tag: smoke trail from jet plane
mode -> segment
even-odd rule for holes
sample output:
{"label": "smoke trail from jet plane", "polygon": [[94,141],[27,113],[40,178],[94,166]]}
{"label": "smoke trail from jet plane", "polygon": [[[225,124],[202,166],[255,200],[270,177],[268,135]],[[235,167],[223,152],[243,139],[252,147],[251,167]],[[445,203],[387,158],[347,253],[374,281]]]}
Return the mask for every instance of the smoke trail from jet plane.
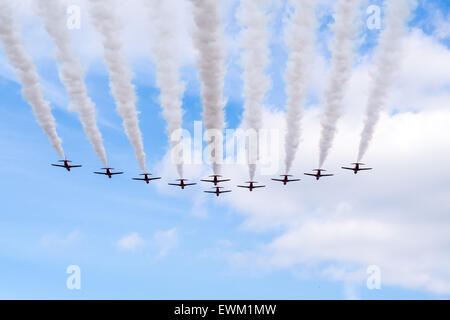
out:
{"label": "smoke trail from jet plane", "polygon": [[315,16],[314,7],[316,2],[309,0],[291,0],[295,11],[290,19],[290,24],[286,34],[286,43],[289,53],[285,75],[287,102],[287,113],[286,117],[287,125],[287,130],[285,140],[286,157],[285,160],[286,174],[289,174],[291,168],[297,152],[301,136],[301,120],[303,116],[303,111],[302,104],[304,103],[307,91],[309,67],[311,63],[314,43],[314,36]]}
{"label": "smoke trail from jet plane", "polygon": [[105,0],[89,0],[90,4],[90,13],[92,22],[101,36],[104,50],[104,58],[110,77],[110,84],[111,90],[116,102],[118,112],[122,118],[126,133],[133,147],[137,161],[141,169],[146,173],[146,157],[143,146],[142,135],[139,127],[138,114],[135,105],[137,99],[134,87],[131,81],[133,75],[127,62],[125,56],[120,38],[120,27],[114,11],[114,4]]}
{"label": "smoke trail from jet plane", "polygon": [[262,103],[265,95],[270,86],[270,80],[264,71],[269,62],[269,41],[270,33],[268,29],[268,19],[260,0],[242,0],[238,14],[238,18],[243,28],[241,39],[241,45],[243,49],[242,57],[244,89],[243,87],[244,105],[244,119],[247,129],[256,131],[256,141],[248,140],[249,166],[250,181],[254,179],[256,167],[256,162],[258,159],[258,133],[262,126]]}
{"label": "smoke trail from jet plane", "polygon": [[343,102],[345,88],[350,78],[353,53],[352,42],[352,38],[355,34],[355,20],[360,0],[340,0],[336,6],[335,22],[333,29],[335,38],[335,42],[332,51],[331,69],[329,73],[328,84],[325,93],[325,108],[322,121],[322,126],[320,142],[320,152],[319,167],[322,167],[328,155],[334,139],[336,131],[337,122],[341,115],[341,111]]}
{"label": "smoke trail from jet plane", "polygon": [[108,167],[102,136],[97,126],[95,111],[95,105],[88,96],[86,86],[83,79],[83,71],[81,65],[72,54],[71,37],[70,33],[66,26],[66,18],[65,8],[59,0],[37,0],[36,7],[37,12],[42,19],[46,30],[56,45],[56,51],[55,58],[60,63],[59,72],[59,76],[67,91],[71,105],[79,112],[81,122],[85,133],[99,158],[106,167]]}
{"label": "smoke trail from jet plane", "polygon": [[[152,24],[152,52],[155,59],[157,84],[160,89],[160,100],[163,110],[163,116],[167,123],[167,131],[170,137],[177,130],[181,129],[182,125],[182,98],[184,91],[184,84],[180,81],[179,67],[179,54],[182,49],[179,45],[180,41],[178,38],[179,30],[174,22],[178,18],[172,9],[177,5],[175,0],[167,0],[163,1],[157,0],[147,0],[146,4],[149,6],[150,20]],[[181,158],[177,159],[177,170],[180,177],[183,177],[183,172],[182,153]],[[180,142],[171,139],[172,149]]]}
{"label": "smoke trail from jet plane", "polygon": [[365,154],[372,139],[376,125],[379,119],[381,110],[385,104],[389,88],[392,84],[395,73],[397,71],[401,53],[401,39],[405,32],[406,27],[405,23],[415,2],[410,0],[389,1],[387,5],[386,24],[386,28],[380,36],[379,43],[375,55],[374,69],[371,74],[371,85],[368,98],[366,116],[360,142],[358,157],[358,162],[360,162]]}
{"label": "smoke trail from jet plane", "polygon": [[[194,20],[197,27],[193,35],[194,44],[198,52],[197,63],[197,67],[201,84],[201,94],[203,106],[203,119],[206,130],[223,133],[224,123],[224,110],[223,91],[225,72],[226,51],[224,46],[223,31],[221,20],[220,7],[220,2],[213,0],[191,0],[193,7]],[[222,147],[221,141],[217,141],[214,137],[209,139],[209,147],[214,149],[215,152],[211,154],[212,167],[214,174],[218,174],[220,169],[221,155],[215,147]]]}
{"label": "smoke trail from jet plane", "polygon": [[41,85],[38,74],[30,56],[26,52],[20,35],[19,28],[13,19],[13,10],[9,5],[10,1],[6,0],[0,0],[0,39],[7,57],[22,85],[22,93],[24,97],[31,106],[39,124],[49,139],[51,144],[61,158],[65,158],[61,140],[57,133],[56,128],[55,120],[51,112],[49,102],[44,99]]}

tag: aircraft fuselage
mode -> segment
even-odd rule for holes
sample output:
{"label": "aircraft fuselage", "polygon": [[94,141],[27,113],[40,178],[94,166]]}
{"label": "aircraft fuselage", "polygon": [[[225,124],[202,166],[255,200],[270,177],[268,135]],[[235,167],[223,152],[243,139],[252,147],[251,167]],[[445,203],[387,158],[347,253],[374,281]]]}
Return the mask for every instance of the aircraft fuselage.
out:
{"label": "aircraft fuselage", "polygon": [[70,172],[70,166],[68,162],[69,161],[64,160],[64,166],[66,170]]}

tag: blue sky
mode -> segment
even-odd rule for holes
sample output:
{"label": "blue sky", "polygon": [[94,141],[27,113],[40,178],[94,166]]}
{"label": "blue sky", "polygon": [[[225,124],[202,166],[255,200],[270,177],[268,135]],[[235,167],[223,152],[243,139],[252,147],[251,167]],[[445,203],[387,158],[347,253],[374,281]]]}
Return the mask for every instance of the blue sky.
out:
{"label": "blue sky", "polygon": [[[391,254],[405,259],[386,263],[381,254],[370,257],[377,265],[378,258],[387,275],[381,290],[367,290],[364,272],[356,275],[351,270],[366,270],[359,248],[339,256],[328,253],[325,247],[330,243],[340,242],[342,235],[322,242],[324,253],[314,254],[316,247],[294,246],[295,253],[280,245],[288,236],[310,234],[303,228],[316,222],[339,223],[340,218],[355,222],[355,234],[364,233],[366,225],[356,217],[363,215],[376,222],[378,218],[392,230],[409,235],[420,233],[425,240],[434,224],[419,226],[425,213],[435,225],[448,226],[450,205],[441,201],[450,189],[450,182],[445,174],[442,180],[429,180],[425,174],[417,176],[412,182],[424,187],[403,195],[411,181],[390,186],[390,194],[382,194],[384,180],[392,173],[388,167],[393,153],[399,145],[377,143],[370,154],[372,162],[382,168],[380,175],[360,177],[363,188],[343,174],[338,175],[342,182],[329,182],[326,189],[306,181],[288,187],[290,198],[300,197],[303,204],[291,203],[279,190],[249,197],[243,190],[232,191],[241,195],[222,200],[197,196],[206,187],[202,184],[184,192],[169,189],[164,185],[176,176],[170,163],[164,161],[168,147],[151,58],[132,48],[128,53],[138,97],[137,105],[149,171],[166,176],[161,180],[146,186],[130,179],[140,173],[132,148],[124,132],[109,89],[107,72],[94,44],[93,55],[83,44],[76,48],[86,72],[86,82],[90,96],[96,104],[99,124],[111,166],[127,173],[110,180],[93,174],[101,165],[84,134],[76,113],[68,113],[66,92],[58,79],[57,65],[51,54],[52,43],[29,7],[18,8],[18,21],[23,31],[25,45],[37,66],[47,98],[51,103],[59,134],[68,158],[84,166],[69,173],[50,166],[58,158],[21,95],[21,88],[0,49],[0,171],[0,298],[53,299],[135,298],[140,299],[331,299],[361,298],[366,299],[421,299],[450,297],[450,274],[426,265],[421,270],[403,269],[398,266],[426,258],[428,253],[434,253],[432,262],[442,265],[449,261],[447,236],[442,235],[441,243],[416,244],[413,237],[404,247],[402,243]],[[448,101],[448,78],[432,74],[433,69],[422,78],[438,79],[416,99],[399,104],[410,92],[408,88],[422,87],[420,72],[402,71],[386,112],[397,110],[395,114],[383,116],[379,142],[391,134],[399,139],[405,157],[396,154],[392,170],[396,173],[405,158],[429,153],[428,157],[410,164],[413,169],[434,158],[432,152],[443,149],[431,131],[423,137],[434,143],[417,150],[413,145],[419,144],[400,131],[405,121],[412,128],[423,128],[434,117],[446,119],[444,106]],[[420,1],[409,26],[407,48],[430,48],[407,62],[436,52],[437,58],[450,58],[450,3],[443,1]],[[321,90],[329,57],[327,46],[332,34],[329,28],[334,1],[322,1],[318,8],[319,24],[316,43],[318,62],[306,108],[310,110],[305,119],[312,122],[305,127],[305,156],[298,164],[298,174],[312,166],[317,156],[316,120],[320,112]],[[285,100],[283,76],[287,53],[281,35],[287,18],[285,2],[274,4],[271,14],[271,62],[267,71],[271,78],[272,86],[266,97],[265,106],[269,118],[283,113]],[[242,84],[239,51],[228,43],[237,40],[240,29],[234,17],[238,5],[236,1],[223,9],[228,50],[227,76],[225,80],[226,122],[230,128],[239,127],[242,116]],[[181,69],[185,85],[183,126],[192,131],[193,121],[201,120],[200,88],[194,64],[188,61]],[[366,75],[379,32],[363,29],[355,60],[355,81]],[[362,111],[353,116],[351,111],[342,122],[342,153],[355,149],[344,139],[352,134],[356,140],[358,134],[352,126],[360,124]],[[70,264],[81,267],[81,290],[68,290],[66,269]],[[383,238],[369,242],[373,252],[384,252],[396,246]],[[131,248],[121,248],[119,241],[135,233],[141,239]],[[411,194],[420,194],[410,221],[403,213],[411,211]],[[329,162],[334,171],[347,154],[337,153]],[[259,177],[273,189],[282,189],[267,177]],[[83,27],[73,35],[77,44],[83,36]],[[439,186],[431,199],[424,191]],[[361,108],[356,97],[349,108]],[[402,273],[411,274],[411,278],[399,279]],[[409,137],[421,137],[417,129]],[[364,98],[364,90],[353,86],[360,94]],[[398,228],[411,222],[411,229]],[[258,202],[267,207],[268,212],[257,206]],[[430,176],[438,178],[438,172],[432,171]],[[408,178],[407,174],[400,174],[399,180]],[[410,111],[418,109],[416,119]],[[447,34],[441,31],[446,22]],[[381,5],[383,1],[366,2]],[[359,242],[356,236],[348,241]],[[382,220],[385,214],[393,218]],[[425,103],[429,109],[420,109]]]}

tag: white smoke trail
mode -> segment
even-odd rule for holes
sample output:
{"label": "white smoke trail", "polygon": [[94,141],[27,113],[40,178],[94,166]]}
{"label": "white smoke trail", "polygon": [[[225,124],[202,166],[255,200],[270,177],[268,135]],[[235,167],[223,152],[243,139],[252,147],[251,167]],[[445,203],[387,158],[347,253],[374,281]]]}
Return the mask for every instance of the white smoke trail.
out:
{"label": "white smoke trail", "polygon": [[[179,31],[175,22],[177,17],[173,10],[177,5],[177,0],[147,0],[146,3],[149,7],[152,36],[152,52],[155,59],[157,84],[161,91],[160,96],[160,102],[163,108],[163,116],[167,123],[167,130],[169,137],[177,130],[181,129],[182,125],[182,96],[184,92],[184,84],[180,81],[179,66],[179,54],[182,48],[179,46],[180,41],[178,38]],[[178,159],[177,170],[180,177],[183,177],[183,169],[182,156]],[[179,143],[175,140],[170,139],[173,147]]]}
{"label": "white smoke trail", "polygon": [[322,127],[320,143],[320,152],[319,167],[322,167],[327,157],[335,136],[337,122],[340,117],[345,89],[351,75],[351,67],[353,54],[352,39],[355,35],[355,20],[360,0],[340,0],[337,5],[335,19],[335,23],[333,27],[335,38],[335,42],[332,54],[331,68],[327,88],[325,92],[325,108],[322,121]]}
{"label": "white smoke trail", "polygon": [[366,117],[360,143],[358,157],[358,162],[360,162],[365,154],[372,139],[376,125],[379,119],[381,110],[384,105],[395,74],[397,70],[401,53],[401,39],[405,32],[405,23],[415,2],[408,0],[389,1],[387,5],[386,23],[386,27],[380,37],[378,46],[375,55],[374,69],[371,75],[371,87],[369,93],[367,105]]}
{"label": "white smoke trail", "polygon": [[[258,138],[258,133],[262,126],[262,103],[265,95],[270,86],[270,80],[264,71],[269,62],[269,41],[270,33],[268,29],[268,19],[264,11],[264,6],[260,0],[242,0],[238,13],[238,18],[240,23],[243,28],[241,38],[241,45],[243,49],[242,57],[244,86],[243,91],[244,101],[244,120],[248,130],[254,130],[256,134]],[[256,161],[258,158],[258,144],[259,140],[257,137],[252,146],[252,141],[249,141],[249,170],[250,180],[254,179],[256,167]]]}
{"label": "white smoke trail", "polygon": [[120,38],[120,28],[114,10],[114,2],[103,0],[89,0],[90,4],[90,11],[92,22],[97,29],[101,36],[104,49],[104,58],[110,77],[110,84],[111,90],[116,102],[118,112],[122,118],[126,133],[133,147],[137,161],[142,170],[146,173],[146,157],[143,146],[142,135],[139,128],[138,113],[135,106],[137,99],[134,87],[131,81],[133,75],[127,62],[124,55],[123,48]]}
{"label": "white smoke trail", "polygon": [[[193,5],[194,20],[197,27],[193,36],[195,46],[198,51],[197,64],[201,85],[201,93],[203,105],[203,117],[205,128],[211,132],[216,131],[222,133],[224,125],[224,112],[223,89],[224,83],[226,54],[224,44],[222,22],[221,24],[220,2],[213,0],[190,0]],[[218,174],[220,169],[221,156],[220,152],[211,153],[212,167],[214,174]],[[217,147],[220,142],[215,139],[209,139],[209,148]],[[214,148],[215,152],[218,149]]]}
{"label": "white smoke trail", "polygon": [[88,96],[86,86],[83,79],[83,71],[81,65],[72,54],[71,37],[69,30],[66,26],[66,18],[65,8],[60,0],[37,0],[36,7],[37,12],[42,19],[46,30],[56,45],[56,51],[55,58],[60,64],[59,76],[68,93],[69,99],[73,107],[79,112],[82,125],[87,136],[95,151],[99,158],[106,167],[108,166],[102,136],[97,126],[95,111],[95,105]]}
{"label": "white smoke trail", "polygon": [[286,171],[287,175],[290,171],[291,167],[296,155],[301,136],[301,120],[303,116],[303,110],[302,105],[306,97],[307,91],[309,67],[311,64],[314,41],[315,13],[314,8],[316,1],[306,0],[291,0],[295,11],[290,20],[290,25],[286,35],[286,43],[289,53],[285,75],[287,102],[287,113],[286,117],[287,125],[287,130],[285,140],[286,157],[285,161]]}
{"label": "white smoke trail", "polygon": [[61,158],[65,158],[61,140],[58,135],[56,130],[55,119],[51,113],[51,109],[48,101],[44,100],[41,86],[38,74],[30,56],[26,52],[20,34],[19,29],[13,19],[13,11],[9,5],[10,1],[6,0],[0,0],[0,39],[7,57],[22,85],[22,94],[31,106],[39,124],[49,139],[51,144]]}

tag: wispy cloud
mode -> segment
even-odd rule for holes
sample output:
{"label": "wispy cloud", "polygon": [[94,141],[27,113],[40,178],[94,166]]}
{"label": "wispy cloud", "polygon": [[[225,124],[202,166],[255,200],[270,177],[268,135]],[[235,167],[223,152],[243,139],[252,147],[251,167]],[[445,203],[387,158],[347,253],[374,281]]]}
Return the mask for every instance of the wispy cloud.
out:
{"label": "wispy cloud", "polygon": [[141,236],[137,232],[133,232],[123,237],[119,240],[117,242],[117,247],[122,250],[126,251],[130,251],[134,252],[145,244],[145,242]]}
{"label": "wispy cloud", "polygon": [[154,233],[151,237],[146,238],[137,232],[132,232],[124,236],[116,242],[117,248],[123,251],[134,252],[140,250],[143,252],[148,253],[152,255],[158,259],[162,258],[168,255],[178,244],[178,232],[177,228],[172,228],[168,230],[159,230]]}
{"label": "wispy cloud", "polygon": [[[322,183],[305,179],[297,186],[261,190],[250,197],[246,193],[234,192],[221,200],[242,215],[245,231],[257,233],[276,230],[281,232],[269,240],[249,248],[247,243],[231,248],[220,247],[207,252],[207,256],[220,256],[231,264],[232,270],[247,271],[252,275],[282,270],[313,269],[310,277],[342,282],[346,298],[358,298],[357,288],[364,287],[367,278],[366,269],[370,264],[378,265],[382,272],[381,284],[442,294],[450,294],[450,282],[448,246],[450,238],[445,228],[449,221],[447,214],[450,204],[447,195],[449,191],[449,169],[445,167],[423,167],[438,160],[443,163],[450,161],[449,149],[441,147],[449,144],[449,136],[443,134],[450,118],[449,109],[450,97],[446,91],[438,90],[450,81],[450,75],[441,71],[448,64],[450,51],[438,41],[415,30],[404,40],[405,56],[399,76],[381,118],[373,147],[368,154],[373,173],[355,176],[338,171],[337,166],[348,161],[358,143],[357,127],[361,127],[364,109],[360,107],[365,100],[369,79],[370,62],[361,64],[354,71],[348,95],[345,99],[346,112],[342,120],[342,126],[336,141],[336,150],[331,159],[336,167],[333,173],[339,176]],[[294,163],[293,172],[302,174],[305,164],[313,164],[316,148],[314,139],[305,139],[302,156]],[[305,130],[309,136],[317,136],[320,131],[317,108],[305,110]],[[265,111],[271,113],[264,125],[284,128],[278,111]],[[235,180],[244,179],[247,174],[234,168],[228,173]],[[422,67],[421,61],[429,61]]]}
{"label": "wispy cloud", "polygon": [[162,257],[166,256],[169,252],[177,246],[178,242],[178,232],[177,228],[173,228],[166,231],[159,231],[154,234],[153,239],[153,245],[157,248],[158,252],[158,257]]}
{"label": "wispy cloud", "polygon": [[435,29],[433,33],[434,36],[439,39],[442,40],[450,38],[450,21],[449,17],[444,17],[442,13],[440,11],[436,13],[436,17],[433,20]]}
{"label": "wispy cloud", "polygon": [[55,249],[66,248],[75,244],[81,240],[82,236],[81,232],[79,230],[75,229],[68,234],[66,235],[61,235],[63,236],[57,234],[51,233],[43,235],[41,239],[40,240],[40,244],[42,247]]}

